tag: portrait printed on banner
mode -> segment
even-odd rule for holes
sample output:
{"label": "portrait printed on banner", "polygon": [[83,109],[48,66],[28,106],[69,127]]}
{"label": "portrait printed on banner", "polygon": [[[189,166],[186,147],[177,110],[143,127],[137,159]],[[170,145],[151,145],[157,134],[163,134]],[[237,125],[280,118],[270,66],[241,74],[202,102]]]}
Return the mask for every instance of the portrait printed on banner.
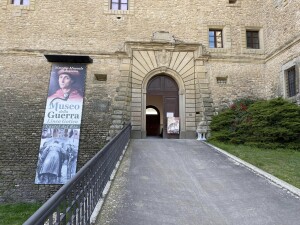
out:
{"label": "portrait printed on banner", "polygon": [[56,99],[54,98],[65,100],[65,101],[70,100],[80,100],[83,98],[84,86],[85,72],[86,72],[84,67],[75,67],[60,65],[55,65],[52,69],[51,75],[48,95],[48,99]]}

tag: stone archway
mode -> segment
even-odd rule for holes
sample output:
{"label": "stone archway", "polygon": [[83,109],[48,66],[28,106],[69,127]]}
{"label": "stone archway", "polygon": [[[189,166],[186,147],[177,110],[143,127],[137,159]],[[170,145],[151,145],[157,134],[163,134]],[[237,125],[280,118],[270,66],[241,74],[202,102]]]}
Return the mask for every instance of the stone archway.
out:
{"label": "stone archway", "polygon": [[[196,97],[195,96],[195,74],[194,51],[184,51],[180,50],[176,51],[172,51],[162,48],[159,51],[151,49],[152,50],[142,50],[138,49],[132,51],[131,69],[132,93],[131,113],[132,133],[133,138],[146,138],[146,115],[145,117],[146,102],[147,84],[152,77],[163,73],[173,78],[178,85],[179,91],[179,104],[180,126],[180,138],[187,138],[186,129],[188,125],[189,130],[194,137],[196,128],[195,111],[196,111],[195,104]],[[189,121],[186,120],[186,112],[189,112]],[[189,93],[187,97],[186,93],[187,89]]]}
{"label": "stone archway", "polygon": [[185,138],[186,126],[186,116],[185,105],[186,107],[185,100],[186,99],[185,92],[185,88],[183,80],[182,80],[180,75],[174,71],[168,68],[164,67],[160,68],[157,68],[148,73],[144,78],[144,79],[141,85],[142,92],[141,105],[141,129],[142,135],[141,139],[146,137],[146,120],[145,111],[147,103],[147,87],[149,83],[150,80],[159,75],[164,75],[168,76],[173,80],[175,81],[178,87],[178,105],[179,109],[178,113],[180,116],[180,133],[179,138]]}
{"label": "stone archway", "polygon": [[147,84],[152,77],[162,73],[166,74],[174,79],[178,85],[179,91],[179,104],[180,126],[180,138],[196,138],[196,132],[198,124],[204,116],[206,107],[203,101],[202,95],[209,96],[209,91],[208,82],[206,77],[206,73],[203,62],[204,58],[202,57],[203,49],[201,45],[195,44],[175,44],[150,42],[145,43],[137,42],[129,42],[124,45],[129,58],[123,59],[120,68],[122,82],[120,82],[120,91],[115,103],[118,108],[126,109],[127,114],[132,126],[132,138],[146,138],[146,105]]}

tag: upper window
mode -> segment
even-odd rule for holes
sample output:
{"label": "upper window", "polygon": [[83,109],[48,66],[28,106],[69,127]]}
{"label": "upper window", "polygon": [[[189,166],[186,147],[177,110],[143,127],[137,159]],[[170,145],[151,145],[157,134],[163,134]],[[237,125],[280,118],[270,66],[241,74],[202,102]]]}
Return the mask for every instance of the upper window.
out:
{"label": "upper window", "polygon": [[247,48],[254,49],[258,49],[260,48],[259,43],[259,31],[253,31],[247,30],[246,33]]}
{"label": "upper window", "polygon": [[235,4],[237,1],[238,0],[229,0],[229,4]]}
{"label": "upper window", "polygon": [[209,29],[209,47],[212,48],[223,48],[223,41],[222,34],[222,30],[213,29]]}
{"label": "upper window", "polygon": [[287,83],[286,81],[287,87],[287,93],[288,97],[291,97],[296,95],[297,94],[296,87],[296,72],[295,67],[289,69],[286,71],[286,75]]}
{"label": "upper window", "polygon": [[150,108],[146,108],[146,115],[158,115],[159,114],[157,110],[155,108],[149,107]]}
{"label": "upper window", "polygon": [[31,0],[11,0],[11,4],[16,5],[29,5],[30,1]]}
{"label": "upper window", "polygon": [[128,10],[128,0],[111,0],[111,9],[114,10]]}

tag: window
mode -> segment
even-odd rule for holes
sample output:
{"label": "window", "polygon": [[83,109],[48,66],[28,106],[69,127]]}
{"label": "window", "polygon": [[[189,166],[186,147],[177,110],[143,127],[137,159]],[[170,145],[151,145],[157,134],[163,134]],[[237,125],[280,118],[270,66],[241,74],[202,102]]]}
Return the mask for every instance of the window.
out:
{"label": "window", "polygon": [[16,5],[29,5],[29,1],[31,0],[12,0],[11,3],[11,4]]}
{"label": "window", "polygon": [[209,47],[212,48],[223,48],[222,31],[223,30],[209,29]]}
{"label": "window", "polygon": [[146,115],[158,115],[159,114],[157,110],[155,108],[149,107],[147,108],[146,109]]}
{"label": "window", "polygon": [[247,48],[254,49],[258,49],[260,48],[259,43],[259,31],[251,31],[247,30],[246,33]]}
{"label": "window", "polygon": [[128,0],[111,0],[111,9],[114,10],[128,10]]}
{"label": "window", "polygon": [[237,1],[238,0],[229,0],[229,4],[235,4]]}
{"label": "window", "polygon": [[94,74],[96,80],[99,81],[107,81],[107,74]]}
{"label": "window", "polygon": [[288,98],[292,101],[296,101],[299,105],[300,103],[300,96],[299,92],[300,88],[300,76],[299,78],[300,72],[300,56],[296,57],[296,58],[288,60],[281,68],[281,77],[280,75],[282,86],[280,91],[282,96],[286,97],[284,98]]}
{"label": "window", "polygon": [[217,84],[222,85],[228,84],[227,83],[227,77],[218,77],[216,78],[217,80]]}
{"label": "window", "polygon": [[115,18],[120,21],[123,21],[126,16],[124,18],[124,15],[133,15],[135,11],[135,0],[103,0],[104,4],[104,14],[115,15],[117,16],[113,18]]}
{"label": "window", "polygon": [[231,34],[231,30],[230,25],[226,24],[228,23],[213,21],[206,21],[208,22],[204,23],[203,30],[207,35],[206,34],[205,39],[202,40],[202,42],[206,47],[207,45],[207,51],[211,53],[214,53],[219,54],[228,52],[229,49],[231,49],[231,39],[232,41]]}
{"label": "window", "polygon": [[286,75],[287,83],[286,81],[287,87],[287,96],[290,97],[295,96],[297,94],[296,87],[296,74],[295,67],[288,69],[286,73]]}
{"label": "window", "polygon": [[252,54],[261,55],[265,54],[264,45],[264,41],[263,28],[261,24],[248,24],[244,25],[241,26],[241,52],[247,54]]}

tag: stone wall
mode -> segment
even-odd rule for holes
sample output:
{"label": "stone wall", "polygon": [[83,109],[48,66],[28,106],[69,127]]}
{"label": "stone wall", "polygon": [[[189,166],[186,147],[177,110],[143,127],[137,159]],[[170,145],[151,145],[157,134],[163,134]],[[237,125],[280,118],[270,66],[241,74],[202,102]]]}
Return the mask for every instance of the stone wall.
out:
{"label": "stone wall", "polygon": [[[1,126],[0,137],[1,146],[0,163],[0,201],[33,201],[38,200],[42,201],[46,199],[58,189],[61,185],[34,185],[35,173],[39,148],[49,81],[51,65],[42,54],[24,53],[12,53],[0,54],[1,67],[0,68],[0,92],[1,100],[0,109],[1,113],[0,122]],[[111,124],[112,104],[112,100],[115,95],[118,82],[118,72],[114,73],[113,71],[118,71],[119,64],[119,60],[113,59],[109,57],[94,57],[94,63],[87,66],[88,70],[86,79],[84,105],[82,120],[79,151],[77,168],[79,169],[91,158],[95,155],[107,141],[109,130]],[[94,73],[99,74],[108,73],[107,81],[99,81],[95,79]],[[106,70],[101,69],[102,64],[106,64]]]}
{"label": "stone wall", "polygon": [[285,71],[288,67],[295,66],[298,76],[298,92],[300,87],[299,84],[300,58],[300,14],[299,9],[300,5],[300,1],[290,1],[279,0],[275,1],[267,1],[265,5],[265,11],[267,19],[266,22],[266,37],[265,39],[267,52],[265,62],[265,80],[267,80],[265,90],[266,88],[266,97],[270,98],[279,96],[286,97],[285,88]]}
{"label": "stone wall", "polygon": [[227,0],[214,0],[210,1],[202,0],[178,1],[175,2],[171,0],[159,1],[148,0],[142,1],[135,1],[132,12],[127,14],[123,14],[116,12],[107,12],[108,7],[104,1],[88,1],[78,0],[72,1],[54,2],[49,0],[41,1],[33,1],[35,6],[33,9],[23,9],[17,6],[6,6],[8,1],[2,0],[2,5],[0,19],[2,27],[6,32],[0,34],[1,48],[28,49],[37,50],[74,52],[78,53],[83,52],[111,53],[123,49],[125,41],[149,41],[153,33],[157,31],[167,31],[175,36],[176,40],[189,43],[202,43],[207,42],[207,32],[203,27],[207,25],[219,25],[225,24],[229,25],[231,33],[231,52],[237,54],[240,50],[241,36],[240,27],[244,25],[259,24],[263,24],[264,18],[263,1],[255,0],[248,1],[238,0],[236,7],[232,7]]}
{"label": "stone wall", "polygon": [[[51,66],[43,54],[66,55],[86,55],[92,57],[93,63],[87,65],[86,87],[80,141],[78,168],[82,167],[106,142],[122,128],[123,124],[134,118],[133,124],[137,130],[141,130],[142,101],[137,100],[144,92],[140,89],[147,76],[155,71],[158,67],[152,67],[141,76],[135,77],[137,73],[133,73],[134,59],[128,48],[129,43],[135,43],[136,52],[141,51],[142,45],[153,55],[163,50],[160,46],[170,45],[169,53],[186,51],[179,46],[201,46],[201,52],[195,53],[192,71],[184,81],[184,86],[191,86],[185,93],[181,93],[187,103],[186,108],[180,110],[186,115],[186,128],[190,136],[195,135],[195,129],[200,129],[199,123],[206,115],[205,127],[215,111],[229,104],[236,98],[249,97],[269,98],[283,95],[283,67],[294,61],[299,73],[300,32],[300,2],[289,0],[237,0],[235,4],[231,4],[226,0],[191,0],[187,1],[161,0],[129,1],[129,11],[113,11],[109,9],[109,0],[97,1],[85,1],[81,0],[69,1],[31,0],[30,6],[13,6],[6,0],[0,0],[0,96],[1,127],[0,136],[0,200],[23,201],[45,200],[60,187],[58,186],[33,185],[34,180]],[[213,49],[208,47],[208,32],[210,28],[223,30],[224,49]],[[246,48],[245,29],[260,30],[261,49],[255,50]],[[168,43],[163,39],[160,44],[153,40],[154,34],[162,30],[169,38]],[[108,77],[106,81],[95,80],[95,73]],[[165,67],[165,71],[177,71],[172,66],[160,65]],[[179,48],[175,52],[174,45]],[[138,85],[135,78],[140,79]]]}
{"label": "stone wall", "polygon": [[265,23],[264,21],[265,31],[265,46],[267,55],[271,54],[271,55],[293,40],[299,38],[300,26],[300,11],[299,13],[300,1],[282,0],[276,0],[272,1],[268,0],[270,1],[265,1],[264,7]]}
{"label": "stone wall", "polygon": [[207,66],[208,75],[211,88],[212,96],[216,110],[223,107],[228,107],[230,103],[234,100],[240,98],[265,98],[265,91],[264,87],[265,83],[264,76],[264,66],[261,61],[251,62],[222,62],[212,61]]}

